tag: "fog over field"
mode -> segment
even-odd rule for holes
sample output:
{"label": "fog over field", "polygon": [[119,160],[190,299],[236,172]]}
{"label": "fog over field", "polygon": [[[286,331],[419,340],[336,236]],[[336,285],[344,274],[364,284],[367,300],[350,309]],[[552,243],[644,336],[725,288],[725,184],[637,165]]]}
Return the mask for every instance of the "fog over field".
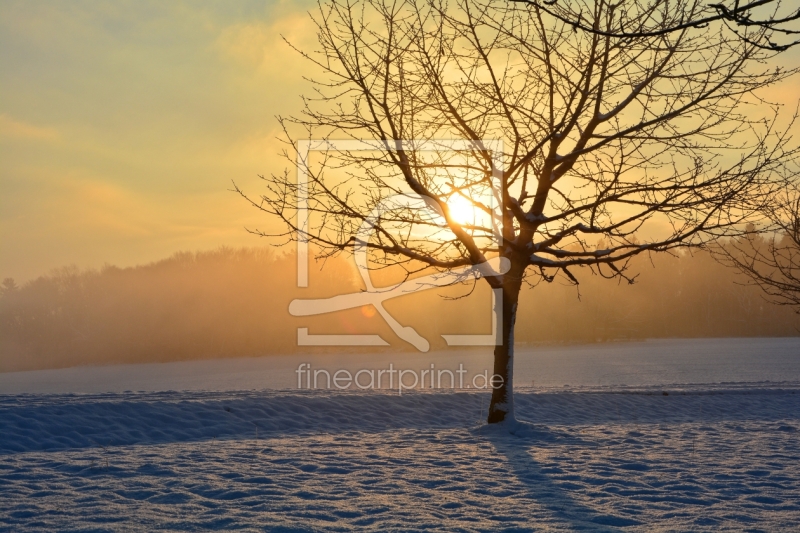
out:
{"label": "fog over field", "polygon": [[[311,333],[378,333],[391,344],[390,350],[415,350],[394,335],[374,309],[368,307],[317,316],[294,318],[287,311],[293,298],[325,297],[362,290],[362,283],[350,259],[332,259],[312,270],[309,289],[297,289],[295,256],[264,248],[221,248],[210,252],[180,253],[162,261],[131,268],[104,267],[98,270],[61,269],[18,286],[7,283],[0,297],[0,371],[28,370],[91,364],[154,362],[294,353],[316,349],[297,347],[297,327],[308,327]],[[750,336],[796,336],[800,330],[800,318],[791,309],[770,304],[757,289],[702,251],[691,255],[640,257],[630,269],[639,274],[634,285],[613,282],[587,274],[577,289],[561,278],[526,289],[521,299],[520,323],[516,337],[517,343],[580,343],[626,339]],[[412,326],[431,342],[434,351],[446,348],[441,334],[490,333],[490,291],[481,283],[431,290],[390,300],[385,306],[402,324]],[[379,286],[389,285],[394,279],[381,272],[373,274]]]}

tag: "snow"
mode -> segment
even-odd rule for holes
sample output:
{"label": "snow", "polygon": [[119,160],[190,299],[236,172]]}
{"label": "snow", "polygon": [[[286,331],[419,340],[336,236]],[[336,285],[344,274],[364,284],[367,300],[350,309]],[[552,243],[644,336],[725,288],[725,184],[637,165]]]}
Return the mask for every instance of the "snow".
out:
{"label": "snow", "polygon": [[[678,383],[746,382],[800,380],[800,337],[782,338],[669,339],[579,345],[517,346],[514,364],[516,384],[545,388],[650,385],[667,385]],[[437,368],[457,369],[460,362],[472,374],[493,368],[491,350],[483,348],[433,353],[397,352],[341,354],[287,355],[133,365],[116,365],[22,372],[0,373],[0,394],[41,393],[88,393],[133,391],[294,389],[297,385],[297,368],[303,362],[317,368],[357,370],[387,368],[390,362],[397,368],[424,369],[434,362]]]}
{"label": "snow", "polygon": [[[227,368],[222,361],[141,366],[172,369],[177,380],[181,369],[194,390],[162,390],[161,383],[139,392],[115,391],[158,373],[148,367],[101,386],[109,391],[86,392],[74,369],[53,371],[44,378],[1,382],[0,409],[0,531],[354,531],[791,531],[800,523],[800,354],[796,340],[754,341],[679,341],[520,350],[531,355],[521,367],[538,370],[543,384],[518,388],[515,409],[522,423],[483,426],[489,394],[475,391],[348,391],[291,389],[225,390],[224,386],[262,360],[241,360],[227,376],[216,377],[211,370]],[[28,384],[28,392],[9,392],[9,383]],[[83,369],[95,377],[112,368]],[[408,362],[422,368],[431,355]],[[288,371],[298,359],[286,357]],[[62,390],[42,394],[36,387]]]}

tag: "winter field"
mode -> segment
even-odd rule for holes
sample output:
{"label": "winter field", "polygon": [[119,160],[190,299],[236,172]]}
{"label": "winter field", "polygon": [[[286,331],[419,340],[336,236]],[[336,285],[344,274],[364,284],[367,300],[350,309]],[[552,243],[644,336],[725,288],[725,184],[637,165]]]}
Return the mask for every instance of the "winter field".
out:
{"label": "winter field", "polygon": [[794,531],[800,519],[800,339],[724,339],[663,341],[519,349],[517,368],[517,417],[529,422],[492,428],[482,425],[489,393],[475,390],[297,390],[297,363],[333,369],[379,368],[393,360],[398,366],[454,368],[460,364],[477,373],[490,363],[484,352],[266,358],[91,368],[0,374],[0,531],[422,531]]}

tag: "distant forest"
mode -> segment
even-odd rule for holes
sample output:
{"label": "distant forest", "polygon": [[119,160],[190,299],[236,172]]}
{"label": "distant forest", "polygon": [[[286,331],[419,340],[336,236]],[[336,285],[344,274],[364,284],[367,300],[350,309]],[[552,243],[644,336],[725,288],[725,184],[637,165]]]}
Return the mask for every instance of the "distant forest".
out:
{"label": "distant forest", "polygon": [[[320,297],[360,290],[362,284],[350,259],[328,260],[320,271],[312,267],[310,289],[295,288],[295,257],[266,248],[220,249],[214,251],[176,254],[159,262],[128,268],[106,266],[96,271],[66,267],[20,285],[7,278],[0,289],[0,371],[27,370],[89,364],[169,361],[204,358],[288,354],[310,348],[297,347],[297,327],[308,327],[310,333],[379,333],[392,344],[392,350],[414,349],[399,340],[372,309],[362,308],[317,317],[297,318],[288,315],[288,304],[294,298]],[[631,264],[630,272],[639,274],[634,285],[606,280],[587,271],[581,272],[579,289],[561,280],[527,289],[522,297],[516,341],[520,343],[594,342],[627,339],[667,337],[800,336],[800,317],[790,309],[766,302],[758,288],[747,286],[735,271],[714,261],[707,252],[640,257]],[[467,285],[403,296],[385,305],[400,322],[415,328],[432,343],[432,349],[445,349],[441,334],[490,332],[490,292],[482,281],[474,287]]]}

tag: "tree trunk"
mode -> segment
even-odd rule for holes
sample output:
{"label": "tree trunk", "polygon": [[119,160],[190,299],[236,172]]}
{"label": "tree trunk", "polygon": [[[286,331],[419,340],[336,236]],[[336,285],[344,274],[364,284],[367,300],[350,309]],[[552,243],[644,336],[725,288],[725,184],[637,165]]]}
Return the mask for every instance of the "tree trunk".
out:
{"label": "tree trunk", "polygon": [[501,331],[502,343],[496,346],[494,352],[494,375],[502,376],[502,383],[497,387],[493,389],[488,414],[487,423],[492,424],[514,419],[513,386],[514,331],[516,318],[516,314],[524,267],[520,268],[512,262],[511,270],[504,276],[502,305],[498,305],[495,311],[499,313],[498,323],[502,322]]}

